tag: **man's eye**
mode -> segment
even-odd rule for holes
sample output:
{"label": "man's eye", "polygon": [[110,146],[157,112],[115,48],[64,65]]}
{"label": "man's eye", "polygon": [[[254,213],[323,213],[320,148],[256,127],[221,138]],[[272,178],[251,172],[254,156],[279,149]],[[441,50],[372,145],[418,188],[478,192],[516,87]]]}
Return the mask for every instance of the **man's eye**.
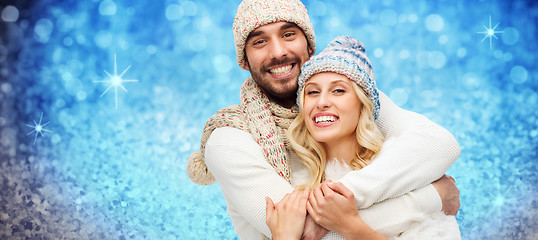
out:
{"label": "man's eye", "polygon": [[258,41],[254,41],[253,44],[253,45],[257,45],[262,44],[266,41],[263,40],[256,40]]}

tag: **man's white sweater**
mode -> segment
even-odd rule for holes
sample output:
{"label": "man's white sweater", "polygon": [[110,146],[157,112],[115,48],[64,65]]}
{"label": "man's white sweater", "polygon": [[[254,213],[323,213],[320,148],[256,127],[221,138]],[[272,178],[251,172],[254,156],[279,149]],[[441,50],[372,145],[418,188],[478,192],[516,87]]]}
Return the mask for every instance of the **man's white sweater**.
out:
{"label": "man's white sweater", "polygon": [[[380,92],[381,109],[377,124],[387,140],[382,151],[371,164],[359,171],[352,171],[339,180],[354,193],[361,216],[373,229],[387,236],[401,233],[417,221],[424,219],[424,215],[441,211],[441,201],[435,189],[430,183],[441,177],[459,156],[460,150],[455,138],[447,131],[423,116],[397,107],[384,93]],[[249,133],[233,128],[219,128],[212,133],[205,147],[205,162],[211,172],[219,183],[227,203],[227,207],[237,234],[243,239],[261,239],[264,235],[270,237],[270,232],[265,222],[265,197],[268,196],[276,202],[295,188],[278,175],[264,157],[263,151]],[[288,152],[290,166],[292,170],[292,175],[302,167],[295,153]],[[340,235],[330,232],[322,239],[343,239]]]}

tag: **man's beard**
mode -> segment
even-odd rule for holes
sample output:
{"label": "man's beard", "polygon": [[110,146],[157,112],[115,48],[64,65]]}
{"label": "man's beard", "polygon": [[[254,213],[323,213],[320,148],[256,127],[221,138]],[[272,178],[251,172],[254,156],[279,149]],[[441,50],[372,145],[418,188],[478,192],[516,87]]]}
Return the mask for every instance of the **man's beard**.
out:
{"label": "man's beard", "polygon": [[299,57],[292,58],[287,58],[279,60],[274,60],[270,63],[265,66],[263,66],[257,71],[255,71],[251,68],[250,72],[253,79],[267,96],[272,100],[281,105],[289,105],[294,103],[296,99],[297,90],[298,88],[297,83],[298,75],[285,79],[279,80],[275,80],[270,77],[267,69],[274,66],[293,63],[299,70],[302,63]]}

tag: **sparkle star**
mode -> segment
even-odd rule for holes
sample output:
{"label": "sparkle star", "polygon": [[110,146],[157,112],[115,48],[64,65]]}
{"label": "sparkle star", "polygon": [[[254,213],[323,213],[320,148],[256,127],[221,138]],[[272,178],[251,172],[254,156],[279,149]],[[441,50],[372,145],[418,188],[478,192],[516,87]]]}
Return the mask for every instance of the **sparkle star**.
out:
{"label": "sparkle star", "polygon": [[505,31],[495,31],[495,30],[499,24],[498,22],[492,29],[491,24],[491,16],[489,16],[489,28],[484,25],[485,31],[479,32],[476,33],[481,33],[485,35],[481,42],[482,42],[487,38],[489,38],[490,44],[490,49],[492,49],[492,37],[493,37],[498,40],[497,36],[494,35],[497,33],[502,33]]}
{"label": "sparkle star", "polygon": [[111,88],[114,88],[115,94],[115,101],[116,111],[118,107],[117,100],[117,91],[118,87],[122,89],[126,92],[128,92],[126,88],[123,85],[124,82],[136,82],[139,80],[128,80],[122,79],[123,76],[131,66],[130,64],[120,75],[117,75],[116,55],[114,55],[114,73],[113,75],[108,72],[104,70],[107,75],[109,76],[108,80],[98,81],[93,81],[96,82],[103,82],[108,83],[108,88],[102,93],[100,97],[104,96]]}
{"label": "sparkle star", "polygon": [[34,142],[33,144],[35,145],[38,134],[42,134],[40,135],[43,136],[43,132],[51,132],[51,131],[44,128],[49,122],[48,122],[44,124],[40,124],[42,123],[43,111],[42,113],[39,122],[40,123],[36,123],[35,119],[34,122],[35,125],[32,126],[27,124],[25,125],[34,129],[26,135],[29,135],[34,132],[36,133],[35,135]]}

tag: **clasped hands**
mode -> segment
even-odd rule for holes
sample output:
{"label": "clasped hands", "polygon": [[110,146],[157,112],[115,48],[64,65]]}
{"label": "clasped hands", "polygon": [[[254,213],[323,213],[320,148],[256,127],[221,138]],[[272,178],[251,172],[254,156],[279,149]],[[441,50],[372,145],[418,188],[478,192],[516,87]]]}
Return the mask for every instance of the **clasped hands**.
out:
{"label": "clasped hands", "polygon": [[[337,232],[343,235],[353,234],[345,230],[353,229],[357,230],[357,226],[365,227],[360,232],[375,235],[367,225],[363,222],[358,213],[355,199],[353,193],[340,182],[333,183],[329,180],[322,183],[311,191],[307,190],[301,191],[297,190],[287,194],[276,206],[270,198],[266,196],[266,222],[270,229],[273,235],[273,239],[320,239],[330,230]],[[436,190],[437,190],[442,201],[442,211],[449,215],[456,215],[460,206],[459,193],[453,177],[445,175],[432,183]]]}
{"label": "clasped hands", "polygon": [[[313,224],[307,221],[307,212],[310,219],[319,225],[318,232],[319,239],[325,235],[329,229],[338,232],[342,234],[352,226],[356,224],[366,225],[359,216],[355,200],[353,193],[341,183],[328,180],[322,183],[311,191],[309,189],[301,191],[296,189],[291,193],[286,194],[282,200],[275,205],[269,197],[266,197],[267,204],[266,209],[266,222],[271,230],[274,239],[301,239],[301,237],[307,238],[307,236],[302,236],[305,225]],[[320,230],[322,234],[319,234]]]}

